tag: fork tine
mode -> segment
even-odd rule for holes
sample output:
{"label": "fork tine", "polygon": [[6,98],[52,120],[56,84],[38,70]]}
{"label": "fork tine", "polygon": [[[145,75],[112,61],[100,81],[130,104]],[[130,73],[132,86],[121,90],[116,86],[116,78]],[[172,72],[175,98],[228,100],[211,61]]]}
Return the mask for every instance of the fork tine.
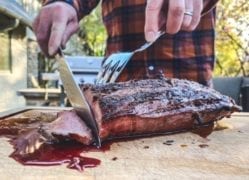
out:
{"label": "fork tine", "polygon": [[97,82],[102,76],[103,78],[104,74],[108,68],[111,64],[112,60],[111,62],[111,58],[112,54],[110,57],[106,58],[101,66],[101,68],[97,76]]}
{"label": "fork tine", "polygon": [[111,78],[110,76],[110,81],[108,82],[113,83],[114,83],[122,71],[126,65],[128,63],[129,59],[124,60],[126,61],[121,61],[123,62],[119,64],[115,70],[115,72],[113,72]]}
{"label": "fork tine", "polygon": [[106,83],[113,71],[112,69],[116,66],[119,62],[115,54],[112,55],[106,59],[105,63],[103,64],[101,69],[98,74],[96,79],[96,83],[100,83],[102,84]]}
{"label": "fork tine", "polygon": [[101,78],[100,78],[95,82],[98,84],[104,84],[104,80],[102,76]]}
{"label": "fork tine", "polygon": [[96,83],[99,83],[100,80],[103,75],[104,71],[104,70],[105,69],[101,68],[97,75],[96,79]]}
{"label": "fork tine", "polygon": [[112,75],[111,69],[113,69],[116,65],[117,64],[119,63],[119,53],[116,53],[111,55],[106,59],[105,60],[101,68],[101,69],[98,74],[96,79],[96,83],[106,83],[110,76],[111,73]]}
{"label": "fork tine", "polygon": [[121,61],[117,61],[114,65],[113,63],[113,66],[110,67],[105,74],[103,78],[103,83],[107,83],[108,81],[112,76],[115,71],[116,71],[117,67],[119,67],[119,65]]}
{"label": "fork tine", "polygon": [[116,53],[109,56],[105,61],[102,66],[100,71],[97,76],[96,83],[99,83],[104,84],[108,82],[115,82],[120,73],[124,68],[127,63],[133,55],[135,53],[131,52],[124,52],[120,53]]}
{"label": "fork tine", "polygon": [[153,41],[152,42],[148,42],[143,45],[139,48],[131,52],[123,52],[112,54],[106,59],[105,60],[102,66],[100,71],[97,76],[96,83],[105,83],[109,82],[111,83],[115,82],[118,77],[127,64],[128,62],[135,53],[143,51],[149,47],[157,41],[161,36],[165,34],[165,32],[163,32],[159,31],[158,34],[157,38]]}
{"label": "fork tine", "polygon": [[122,60],[121,58],[120,62],[113,73],[112,74],[109,81],[111,83],[115,82],[118,77],[119,76],[121,72],[124,68],[130,59],[133,55],[135,53],[123,53]]}
{"label": "fork tine", "polygon": [[114,83],[116,80],[119,74],[119,71],[115,71],[112,75],[110,79],[109,83]]}
{"label": "fork tine", "polygon": [[102,80],[103,82],[103,78],[105,74],[105,73],[109,67],[111,65],[109,64],[110,65],[105,65],[105,67],[102,66],[96,78],[96,83],[98,84],[99,83],[103,83]]}
{"label": "fork tine", "polygon": [[108,65],[109,64],[111,64],[113,59],[115,59],[116,54],[113,54],[111,55],[105,59],[103,64],[102,67],[104,67]]}

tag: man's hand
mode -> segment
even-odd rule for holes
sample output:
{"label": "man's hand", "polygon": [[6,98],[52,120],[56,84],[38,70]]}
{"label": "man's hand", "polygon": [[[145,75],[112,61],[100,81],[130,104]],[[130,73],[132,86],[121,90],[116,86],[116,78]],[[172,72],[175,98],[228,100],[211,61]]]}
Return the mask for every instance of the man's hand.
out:
{"label": "man's hand", "polygon": [[[181,30],[191,31],[195,29],[200,22],[201,14],[203,7],[203,0],[147,0],[146,12],[145,19],[145,37],[147,41],[151,41],[155,39],[159,30],[164,30],[170,34],[174,34]],[[168,3],[168,9],[165,8],[165,3]]]}
{"label": "man's hand", "polygon": [[76,33],[79,28],[78,20],[76,10],[71,6],[63,2],[56,2],[54,3],[53,3],[43,7],[35,20],[33,25],[33,29],[37,37],[37,40],[41,48],[41,49],[46,56],[51,56],[55,55],[58,50],[59,47],[65,48],[66,44],[66,43],[73,34]]}

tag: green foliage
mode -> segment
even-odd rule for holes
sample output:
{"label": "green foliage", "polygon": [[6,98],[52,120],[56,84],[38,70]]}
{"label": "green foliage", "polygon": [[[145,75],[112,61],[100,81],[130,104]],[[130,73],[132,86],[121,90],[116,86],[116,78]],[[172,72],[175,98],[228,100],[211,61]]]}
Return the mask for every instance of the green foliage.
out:
{"label": "green foliage", "polygon": [[[216,44],[216,49],[217,51],[216,56],[217,58],[215,71],[215,75],[222,76],[237,76],[239,71],[240,71],[240,64],[238,58],[237,52],[239,51],[239,48],[237,44],[232,40],[228,37],[224,31],[220,31],[218,35],[217,34],[218,38]],[[239,40],[237,36],[236,35],[232,35],[234,39],[239,42]]]}
{"label": "green foliage", "polygon": [[90,15],[84,18],[80,24],[80,28],[79,37],[81,40],[82,45],[82,49],[85,53],[86,54],[92,56],[102,56],[104,55],[106,46],[105,43],[107,37],[105,28],[102,22],[101,11],[100,5],[99,7],[94,10]]}
{"label": "green foliage", "polygon": [[216,48],[217,52],[216,56],[217,58],[215,72],[214,71],[215,76],[249,76],[249,60],[248,62],[249,54],[249,29],[248,31],[249,22],[245,20],[249,18],[249,3],[245,0],[232,1],[228,0],[221,0],[218,6],[217,17],[217,25],[216,29],[217,33]]}
{"label": "green foliage", "polygon": [[80,29],[77,35],[74,35],[67,44],[67,47],[65,53],[69,55],[77,55],[98,56],[104,56],[105,53],[106,43],[105,43],[107,36],[105,28],[102,22],[101,9],[100,5],[98,7],[93,10],[90,15],[87,16],[83,18],[83,19],[80,23]]}

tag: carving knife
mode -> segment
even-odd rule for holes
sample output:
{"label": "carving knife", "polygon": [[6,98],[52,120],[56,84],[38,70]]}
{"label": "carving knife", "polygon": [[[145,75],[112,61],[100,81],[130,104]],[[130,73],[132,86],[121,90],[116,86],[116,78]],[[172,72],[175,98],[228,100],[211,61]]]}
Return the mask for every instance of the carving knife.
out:
{"label": "carving knife", "polygon": [[94,118],[93,114],[83,94],[78,85],[75,81],[71,70],[67,62],[61,49],[60,49],[55,57],[59,65],[59,71],[62,82],[68,98],[72,106],[81,119],[89,126],[92,131],[95,142],[98,147],[101,147],[101,142],[100,140],[98,127],[95,119]]}

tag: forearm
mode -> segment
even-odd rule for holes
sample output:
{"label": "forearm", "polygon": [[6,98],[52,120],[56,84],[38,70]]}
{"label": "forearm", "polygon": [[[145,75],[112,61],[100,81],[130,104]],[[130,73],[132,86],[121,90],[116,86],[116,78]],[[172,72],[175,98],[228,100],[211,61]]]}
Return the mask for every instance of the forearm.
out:
{"label": "forearm", "polygon": [[69,4],[73,6],[77,12],[78,16],[79,20],[80,19],[89,14],[98,4],[100,0],[43,0],[43,5],[46,5],[54,2],[61,1]]}

